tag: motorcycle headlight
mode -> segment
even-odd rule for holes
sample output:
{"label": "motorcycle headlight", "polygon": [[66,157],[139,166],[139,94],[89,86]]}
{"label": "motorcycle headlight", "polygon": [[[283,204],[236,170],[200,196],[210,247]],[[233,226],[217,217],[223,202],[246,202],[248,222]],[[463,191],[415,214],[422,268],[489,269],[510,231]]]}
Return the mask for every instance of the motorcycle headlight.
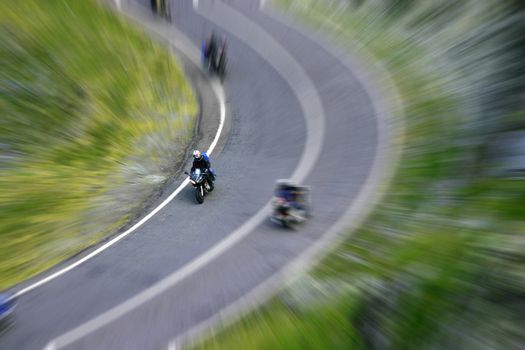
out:
{"label": "motorcycle headlight", "polygon": [[195,182],[194,180],[190,180],[190,181],[194,186]]}

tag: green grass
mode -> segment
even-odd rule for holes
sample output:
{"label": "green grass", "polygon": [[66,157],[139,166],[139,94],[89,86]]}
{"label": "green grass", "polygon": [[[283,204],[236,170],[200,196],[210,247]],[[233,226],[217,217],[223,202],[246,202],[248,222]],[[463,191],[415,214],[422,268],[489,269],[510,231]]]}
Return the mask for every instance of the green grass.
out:
{"label": "green grass", "polygon": [[[507,44],[518,34],[510,29],[502,30],[500,25],[517,11],[510,2],[503,5],[488,1],[395,2],[398,6],[390,7],[379,1],[332,2],[278,0],[278,4],[309,25],[321,28],[358,56],[361,44],[386,67],[400,92],[405,108],[393,111],[396,118],[403,118],[406,127],[401,160],[395,176],[381,203],[365,224],[326,257],[318,266],[264,305],[223,330],[210,335],[193,347],[207,349],[481,349],[489,348],[514,349],[524,344],[523,300],[525,288],[525,185],[523,179],[487,175],[494,166],[480,151],[499,130],[516,128],[521,112],[510,104],[494,107],[494,101],[522,93],[505,72],[506,63],[521,57],[514,48],[525,43]],[[490,95],[481,95],[484,86],[495,86]]]}
{"label": "green grass", "polygon": [[3,113],[0,123],[0,289],[8,287],[47,268],[97,241],[125,223],[170,173],[170,169],[180,161],[192,136],[197,107],[193,94],[178,64],[164,48],[153,42],[143,33],[94,1],[29,0],[0,3],[1,31],[0,45],[1,85],[0,107]]}

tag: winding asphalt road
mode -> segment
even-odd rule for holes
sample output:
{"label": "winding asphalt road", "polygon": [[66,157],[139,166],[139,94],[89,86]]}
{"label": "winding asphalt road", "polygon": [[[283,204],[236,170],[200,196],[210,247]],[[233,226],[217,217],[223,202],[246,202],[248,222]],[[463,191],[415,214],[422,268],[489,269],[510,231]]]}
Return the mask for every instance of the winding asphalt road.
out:
{"label": "winding asphalt road", "polygon": [[[221,319],[263,299],[274,287],[284,283],[302,266],[339,233],[361,220],[385,171],[384,161],[389,145],[383,102],[374,99],[343,58],[302,32],[291,28],[259,8],[259,1],[171,1],[172,25],[154,19],[149,12],[146,0],[123,0],[118,3],[122,10],[145,26],[154,36],[173,46],[198,92],[202,108],[202,119],[195,146],[205,150],[209,146],[219,122],[219,104],[210,85],[181,43],[182,34],[198,48],[203,36],[212,29],[228,37],[229,72],[223,86],[227,96],[227,119],[222,136],[212,156],[213,165],[219,175],[215,191],[207,197],[203,205],[197,205],[191,188],[187,187],[157,214],[128,236],[72,270],[20,296],[15,325],[0,336],[0,349],[173,349],[190,336],[217,324]],[[268,221],[268,206],[275,180],[289,176],[313,187],[314,218],[295,231],[282,230]],[[152,208],[167,197],[185,178],[179,173]],[[42,276],[19,286],[19,290],[71,263],[67,262]]]}

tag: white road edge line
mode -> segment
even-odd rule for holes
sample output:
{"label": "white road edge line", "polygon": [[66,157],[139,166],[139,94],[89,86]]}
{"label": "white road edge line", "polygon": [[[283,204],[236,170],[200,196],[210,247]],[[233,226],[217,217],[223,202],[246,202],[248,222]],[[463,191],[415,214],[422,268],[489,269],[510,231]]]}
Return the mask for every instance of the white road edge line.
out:
{"label": "white road edge line", "polygon": [[194,10],[198,9],[199,4],[199,0],[193,0],[193,8]]}
{"label": "white road edge line", "polygon": [[[212,316],[189,329],[169,342],[166,350],[176,350],[185,346],[191,341],[196,339],[220,321],[223,329],[268,300],[280,290],[293,282],[303,272],[314,266],[320,257],[320,252],[334,246],[350,233],[356,230],[371,212],[383,195],[385,190],[392,179],[396,168],[401,158],[402,149],[389,149],[387,145],[392,143],[393,137],[403,140],[405,127],[402,118],[394,122],[392,116],[388,111],[392,109],[401,111],[403,107],[401,98],[396,86],[387,69],[379,62],[377,58],[363,48],[360,54],[369,62],[374,62],[373,67],[364,65],[361,59],[353,58],[351,64],[359,67],[367,67],[365,71],[352,67],[345,59],[349,58],[348,54],[342,50],[335,49],[319,36],[308,37],[320,46],[343,64],[348,70],[352,72],[371,98],[372,103],[378,119],[378,146],[369,176],[354,201],[344,214],[329,230],[322,239],[316,242],[278,272],[268,278],[244,296],[228,305]],[[278,22],[295,30],[302,35],[301,27],[284,20],[284,16],[265,9],[261,6],[261,11]],[[392,97],[387,106],[377,102],[385,99],[388,93]],[[381,86],[371,86],[370,81],[377,81],[380,76],[383,80]],[[376,93],[376,88],[383,88],[380,94]],[[347,233],[341,235],[342,230]]]}
{"label": "white road edge line", "polygon": [[[321,101],[313,83],[301,65],[290,55],[286,49],[260,27],[250,21],[250,30],[256,31],[261,41],[266,41],[267,46],[274,47],[270,50],[265,50],[255,47],[250,41],[243,37],[246,33],[232,33],[266,59],[287,82],[299,101],[307,124],[307,139],[298,165],[291,177],[294,181],[301,182],[312,169],[322,148],[325,129],[324,122],[325,116]],[[271,205],[269,201],[264,207],[233,232],[207,251],[185,265],[154,285],[98,316],[54,339],[46,346],[45,350],[55,350],[69,345],[112,322],[164,292],[212,261],[247,235],[267,217]],[[267,58],[276,53],[281,54],[281,59],[287,62],[277,65]],[[211,21],[215,20],[204,13],[199,14]],[[300,82],[301,90],[292,82]],[[239,20],[247,21],[246,17],[240,15]],[[235,11],[228,6],[224,5],[226,10]],[[174,27],[170,29],[178,32]],[[215,5],[221,6],[221,2]]]}
{"label": "white road edge line", "polygon": [[[178,350],[178,347],[176,343],[170,343],[168,346],[167,350]],[[50,350],[55,350],[53,349],[49,349]],[[44,350],[48,350],[48,349],[44,349]]]}
{"label": "white road edge line", "polygon": [[[47,283],[68,272],[104,251],[133,232],[140,227],[166,206],[168,204],[180,193],[189,182],[189,178],[186,178],[177,189],[174,190],[163,202],[130,228],[109,241],[82,258],[68,266],[22,289],[11,296],[11,298],[16,298],[34,289]],[[226,113],[225,93],[221,85],[215,81],[211,81],[211,86],[219,102],[220,108],[220,122],[214,138],[206,153],[211,154],[219,141],[225,123]],[[200,61],[188,55],[189,58],[200,67]],[[199,51],[195,46],[195,50]]]}

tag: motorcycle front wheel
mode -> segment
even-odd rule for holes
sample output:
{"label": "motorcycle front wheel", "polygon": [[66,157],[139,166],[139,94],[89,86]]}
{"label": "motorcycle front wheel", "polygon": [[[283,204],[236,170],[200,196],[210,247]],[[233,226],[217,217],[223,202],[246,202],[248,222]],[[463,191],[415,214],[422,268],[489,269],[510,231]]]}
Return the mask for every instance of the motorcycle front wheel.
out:
{"label": "motorcycle front wheel", "polygon": [[204,190],[202,186],[195,188],[196,192],[195,193],[197,202],[200,204],[202,204],[204,200]]}

